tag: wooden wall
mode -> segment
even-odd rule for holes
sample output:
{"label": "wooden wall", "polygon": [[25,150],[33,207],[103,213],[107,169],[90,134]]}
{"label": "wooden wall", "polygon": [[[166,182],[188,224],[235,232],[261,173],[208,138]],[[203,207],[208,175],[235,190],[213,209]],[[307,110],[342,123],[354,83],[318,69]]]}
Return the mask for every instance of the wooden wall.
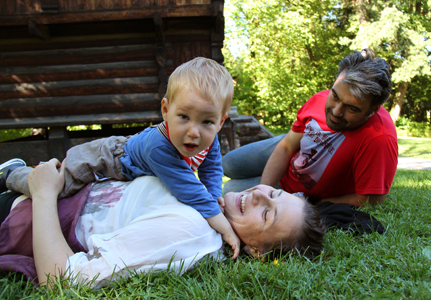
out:
{"label": "wooden wall", "polygon": [[[18,155],[29,163],[54,157],[63,158],[66,150],[72,146],[102,136],[131,134],[137,130],[115,131],[111,124],[161,122],[160,102],[165,92],[169,74],[179,65],[198,56],[208,57],[223,63],[222,51],[224,34],[223,1],[205,0],[114,0],[71,0],[22,0],[10,1],[0,1],[0,129],[19,128],[41,128],[45,133],[41,140],[5,142],[0,146],[0,162]],[[94,133],[85,132],[81,133],[67,131],[65,126],[102,124],[102,130]]]}
{"label": "wooden wall", "polygon": [[143,8],[153,6],[164,6],[168,5],[172,6],[195,5],[207,5],[211,4],[211,0],[5,0],[0,2],[0,14],[15,14],[20,13],[43,12],[55,11],[64,12],[78,11],[99,10],[126,9]]}
{"label": "wooden wall", "polygon": [[[152,19],[83,23],[53,24],[49,25],[49,36],[47,40],[31,36],[26,26],[9,27],[7,31],[0,29],[0,128],[35,127],[37,122],[41,126],[52,125],[77,125],[77,121],[69,116],[88,115],[88,120],[79,117],[81,124],[95,124],[98,120],[95,114],[115,114],[142,111],[151,112],[155,115],[159,115],[160,101],[165,92],[168,75],[179,65],[198,56],[213,57],[213,52],[220,53],[221,43],[214,52],[211,37],[212,20],[204,17],[174,18],[163,20],[163,29]],[[64,120],[55,123],[52,119],[41,119],[55,116],[59,120],[62,115]],[[119,123],[119,118],[112,118],[102,123]],[[156,27],[160,29],[162,37],[157,37]],[[21,118],[34,118],[27,122]],[[220,61],[220,55],[216,59]]]}

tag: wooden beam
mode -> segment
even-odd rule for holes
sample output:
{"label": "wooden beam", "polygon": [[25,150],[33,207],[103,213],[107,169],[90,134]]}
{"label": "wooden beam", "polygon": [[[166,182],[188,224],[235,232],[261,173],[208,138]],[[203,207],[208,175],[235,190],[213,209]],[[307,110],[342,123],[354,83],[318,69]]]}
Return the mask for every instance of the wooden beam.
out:
{"label": "wooden beam", "polygon": [[18,157],[24,159],[27,165],[37,165],[41,161],[46,161],[50,159],[48,150],[49,144],[48,140],[42,140],[38,141],[30,141],[10,142],[6,142],[0,143],[0,161],[6,161],[10,159]]}
{"label": "wooden beam", "polygon": [[155,111],[145,111],[122,113],[112,113],[83,115],[63,116],[44,117],[26,118],[18,118],[0,119],[0,129],[20,128],[41,127],[61,126],[78,125],[105,124],[137,123],[152,122],[161,122],[163,119],[160,110]]}
{"label": "wooden beam", "polygon": [[159,66],[159,85],[158,94],[160,99],[162,99],[166,93],[167,85],[166,59],[166,48],[164,30],[164,23],[162,18],[160,14],[155,14],[153,18],[154,23],[155,27],[155,37],[157,49],[156,52],[156,61]]}
{"label": "wooden beam", "polygon": [[155,76],[150,76],[148,77],[116,78],[108,79],[75,80],[73,81],[46,82],[30,83],[14,84],[0,85],[0,99],[23,98],[50,97],[58,97],[103,94],[114,94],[145,93],[149,93],[154,87],[159,85],[159,79]]}
{"label": "wooden beam", "polygon": [[[92,64],[80,64],[68,65],[46,66],[36,66],[28,67],[22,66],[16,67],[0,68],[0,75],[5,74],[20,75],[39,74],[43,74],[45,75],[50,74],[73,73],[78,73],[90,71],[100,71],[121,69],[156,68],[157,64],[152,60],[150,61],[141,61],[119,62],[102,63]],[[173,63],[172,60],[168,60],[165,65],[172,66]]]}
{"label": "wooden beam", "polygon": [[0,52],[15,52],[39,50],[47,50],[55,48],[58,49],[68,49],[72,48],[95,47],[119,45],[125,45],[150,44],[154,43],[154,36],[137,36],[135,34],[132,36],[126,36],[122,35],[116,36],[109,35],[101,36],[92,36],[93,39],[79,39],[82,37],[74,38],[52,38],[48,41],[42,42],[38,40],[32,40],[28,39],[20,40],[11,43],[7,40],[0,40]]}
{"label": "wooden beam", "polygon": [[130,9],[98,11],[79,11],[55,13],[25,13],[17,15],[15,14],[0,14],[0,26],[9,26],[26,25],[29,18],[33,19],[39,24],[50,24],[69,23],[82,22],[107,21],[133,19],[151,18],[156,14],[160,14],[162,18],[185,17],[213,16],[213,9],[211,5],[190,5],[172,6],[168,5],[166,6],[153,6]]}
{"label": "wooden beam", "polygon": [[67,115],[73,117],[73,115],[79,115],[85,113],[96,115],[106,113],[116,113],[139,112],[156,110],[160,109],[160,101],[157,94],[149,93],[141,94],[126,94],[104,95],[71,96],[67,97],[26,98],[0,100],[0,123],[11,123],[5,120],[10,118],[17,119],[26,118],[49,117]]}
{"label": "wooden beam", "polygon": [[118,46],[96,47],[73,48],[67,49],[61,49],[39,50],[30,51],[10,52],[1,52],[1,59],[24,58],[45,57],[68,56],[88,56],[108,54],[130,52],[153,52],[156,50],[156,46],[153,44],[141,44],[139,45],[122,45]]}
{"label": "wooden beam", "polygon": [[46,40],[48,40],[50,36],[49,33],[49,29],[46,25],[42,25],[38,24],[37,23],[34,19],[28,19],[28,31],[31,36],[35,36],[45,41]]}
{"label": "wooden beam", "polygon": [[64,126],[59,126],[55,127],[51,127],[48,133],[49,136],[48,151],[49,156],[52,157],[56,158],[61,161],[65,158],[66,155],[68,139],[66,127]]}
{"label": "wooden beam", "polygon": [[138,51],[129,52],[113,53],[89,55],[75,56],[70,55],[60,56],[43,56],[45,57],[38,56],[17,58],[3,59],[1,60],[0,65],[1,67],[18,66],[33,66],[56,65],[81,64],[106,63],[109,62],[132,61],[143,61],[150,60],[154,59],[154,51],[148,52]]}
{"label": "wooden beam", "polygon": [[136,66],[132,66],[131,68],[121,68],[110,70],[98,69],[79,72],[71,72],[31,74],[0,74],[0,84],[7,84],[41,82],[63,81],[83,79],[93,79],[116,78],[148,76],[158,76],[158,70],[157,66],[142,68],[136,68]]}

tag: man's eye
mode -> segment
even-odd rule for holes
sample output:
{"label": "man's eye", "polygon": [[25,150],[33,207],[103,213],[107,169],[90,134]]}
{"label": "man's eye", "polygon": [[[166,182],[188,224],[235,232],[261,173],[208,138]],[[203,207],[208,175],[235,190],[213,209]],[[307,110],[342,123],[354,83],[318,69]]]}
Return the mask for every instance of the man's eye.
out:
{"label": "man's eye", "polygon": [[185,115],[179,115],[180,118],[186,120],[188,120],[188,117]]}
{"label": "man's eye", "polygon": [[266,223],[267,220],[268,210],[265,210],[264,215],[264,219]]}
{"label": "man's eye", "polygon": [[269,193],[269,197],[272,198],[273,198],[274,189],[273,191],[272,189]]}

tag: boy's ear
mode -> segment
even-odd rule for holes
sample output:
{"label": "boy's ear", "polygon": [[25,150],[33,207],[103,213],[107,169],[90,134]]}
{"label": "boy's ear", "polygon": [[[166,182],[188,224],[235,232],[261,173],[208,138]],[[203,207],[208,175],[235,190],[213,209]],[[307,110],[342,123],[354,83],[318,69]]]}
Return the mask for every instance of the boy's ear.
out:
{"label": "boy's ear", "polygon": [[164,121],[167,121],[167,115],[168,111],[169,101],[167,98],[163,98],[161,104],[161,111]]}
{"label": "boy's ear", "polygon": [[220,131],[224,123],[228,116],[228,115],[227,111],[223,117],[222,117],[220,122],[218,131]]}

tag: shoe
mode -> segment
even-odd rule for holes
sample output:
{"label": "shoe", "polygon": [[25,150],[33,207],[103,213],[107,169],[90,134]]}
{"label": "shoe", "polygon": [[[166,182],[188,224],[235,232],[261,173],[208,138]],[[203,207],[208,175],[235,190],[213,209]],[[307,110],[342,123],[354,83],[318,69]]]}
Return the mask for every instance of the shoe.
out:
{"label": "shoe", "polygon": [[0,165],[0,193],[2,193],[8,190],[6,186],[6,180],[11,171],[12,171],[19,167],[24,167],[27,165],[26,164],[22,159],[14,158]]}

